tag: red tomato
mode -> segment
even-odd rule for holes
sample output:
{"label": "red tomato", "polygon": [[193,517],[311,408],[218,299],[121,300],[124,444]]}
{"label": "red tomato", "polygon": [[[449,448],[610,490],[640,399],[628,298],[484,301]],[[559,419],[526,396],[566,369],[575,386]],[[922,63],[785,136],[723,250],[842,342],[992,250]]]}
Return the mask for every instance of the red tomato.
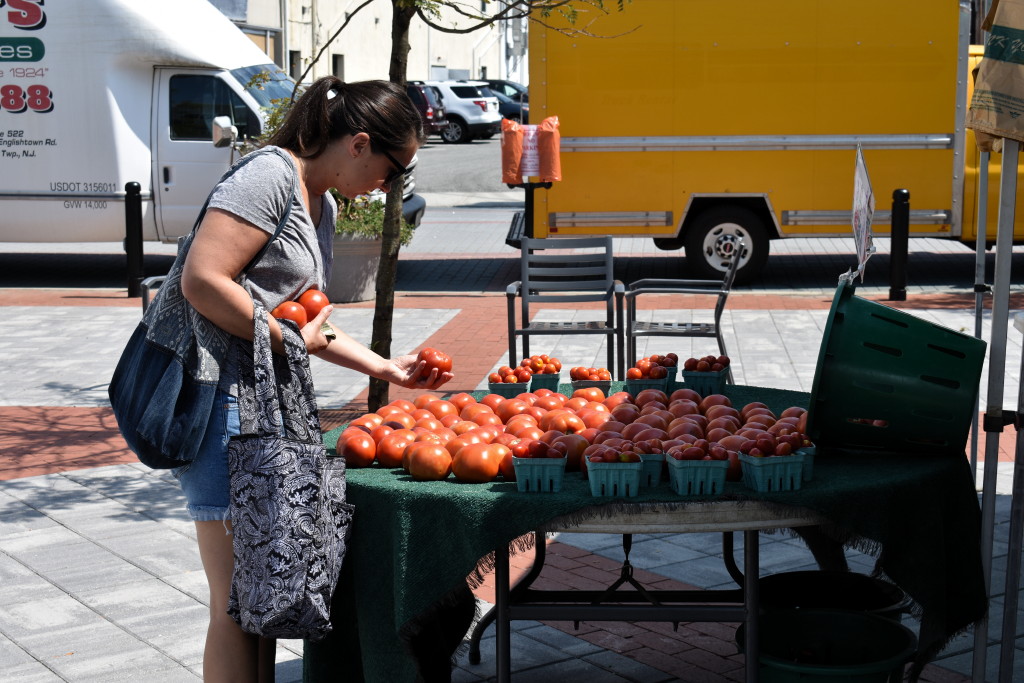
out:
{"label": "red tomato", "polygon": [[413,479],[424,481],[440,480],[446,478],[451,471],[452,460],[447,450],[441,444],[421,443],[410,447],[408,458],[408,470]]}
{"label": "red tomato", "polygon": [[456,477],[463,481],[475,483],[484,483],[492,481],[497,477],[502,459],[510,449],[500,444],[489,443],[491,444],[478,443],[467,445],[459,449],[452,463],[452,470]]}
{"label": "red tomato", "polygon": [[354,433],[338,445],[338,454],[345,458],[346,466],[350,468],[367,467],[373,463],[376,453],[376,444],[369,434],[358,434]]}
{"label": "red tomato", "polygon": [[378,461],[383,467],[392,468],[401,467],[403,455],[406,448],[409,444],[415,441],[417,434],[411,430],[405,429],[400,429],[393,432],[382,438],[381,442],[377,445],[377,455]]}
{"label": "red tomato", "polygon": [[322,292],[316,289],[310,289],[300,295],[297,301],[305,310],[308,321],[316,317],[324,307],[330,303],[327,296]]}
{"label": "red tomato", "polygon": [[306,325],[308,321],[307,314],[305,308],[297,302],[291,301],[287,301],[276,307],[271,313],[272,317],[279,319],[288,319],[294,321],[300,328]]}
{"label": "red tomato", "polygon": [[446,354],[432,347],[426,347],[418,353],[417,361],[426,361],[428,371],[432,368],[437,368],[439,372],[450,372],[452,368],[452,359]]}

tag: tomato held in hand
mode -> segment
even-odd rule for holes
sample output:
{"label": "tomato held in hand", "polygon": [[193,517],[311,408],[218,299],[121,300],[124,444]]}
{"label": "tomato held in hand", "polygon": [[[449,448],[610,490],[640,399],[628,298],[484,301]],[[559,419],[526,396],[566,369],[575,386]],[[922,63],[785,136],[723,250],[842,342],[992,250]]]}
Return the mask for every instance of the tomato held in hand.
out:
{"label": "tomato held in hand", "polygon": [[426,347],[418,353],[417,361],[426,361],[428,371],[432,368],[437,368],[439,373],[450,372],[453,366],[451,358],[446,354],[432,347]]}
{"label": "tomato held in hand", "polygon": [[296,302],[304,308],[308,320],[314,319],[329,302],[328,297],[322,292],[316,289],[311,289],[301,294]]}
{"label": "tomato held in hand", "polygon": [[296,323],[300,328],[306,325],[308,321],[307,313],[305,308],[297,302],[291,301],[287,301],[276,307],[271,313],[272,317],[279,319],[289,319]]}

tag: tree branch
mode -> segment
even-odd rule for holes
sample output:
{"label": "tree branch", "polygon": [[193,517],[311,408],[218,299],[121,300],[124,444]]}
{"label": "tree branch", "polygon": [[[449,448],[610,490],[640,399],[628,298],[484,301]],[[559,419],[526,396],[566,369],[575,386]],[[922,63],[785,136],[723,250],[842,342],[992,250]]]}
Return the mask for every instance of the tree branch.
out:
{"label": "tree branch", "polygon": [[291,98],[293,102],[300,85],[311,70],[327,49],[344,29],[359,12],[376,0],[363,0],[365,1],[348,15],[342,24],[323,45],[313,58],[297,80]]}

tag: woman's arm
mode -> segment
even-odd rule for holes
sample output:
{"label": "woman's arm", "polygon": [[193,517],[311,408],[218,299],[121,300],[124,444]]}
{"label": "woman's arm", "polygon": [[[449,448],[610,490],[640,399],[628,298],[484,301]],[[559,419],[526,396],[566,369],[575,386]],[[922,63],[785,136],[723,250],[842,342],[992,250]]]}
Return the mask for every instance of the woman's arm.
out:
{"label": "woman's arm", "polygon": [[321,359],[401,386],[426,390],[434,390],[455,377],[451,372],[439,373],[436,368],[428,369],[425,362],[417,360],[417,356],[412,354],[389,359],[385,359],[332,325],[338,337],[323,350],[316,354]]}

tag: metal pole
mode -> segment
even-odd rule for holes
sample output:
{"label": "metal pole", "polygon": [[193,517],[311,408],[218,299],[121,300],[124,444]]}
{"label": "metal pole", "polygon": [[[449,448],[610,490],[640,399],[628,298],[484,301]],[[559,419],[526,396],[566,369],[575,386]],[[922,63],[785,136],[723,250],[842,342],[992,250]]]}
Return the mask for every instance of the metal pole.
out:
{"label": "metal pole", "polygon": [[[981,151],[979,161],[978,192],[978,207],[976,225],[976,250],[975,273],[975,327],[974,336],[982,340],[982,330],[984,295],[989,289],[985,282],[985,256],[987,236],[988,172],[990,152]],[[972,475],[977,481],[979,411],[980,397],[976,401],[972,418],[970,459]]]}
{"label": "metal pole", "polygon": [[[1019,598],[1022,543],[1022,529],[1024,529],[1024,469],[1021,462],[1021,455],[1024,450],[1024,434],[1017,429],[1013,477],[1005,585],[999,672],[999,681],[1008,683],[1012,682],[1015,650],[1015,639]],[[1019,415],[1024,410],[1024,376],[1019,386],[1017,411]],[[1015,318],[1014,326],[1019,331],[1024,332],[1024,315],[1018,314]],[[1010,647],[1005,647],[1004,643],[1010,643]]]}
{"label": "metal pole", "polygon": [[892,203],[890,237],[890,268],[889,279],[890,283],[889,300],[896,301],[906,301],[906,269],[909,235],[909,206],[910,192],[905,189],[896,189],[892,195]]}
{"label": "metal pole", "polygon": [[130,182],[125,185],[125,223],[126,227],[125,248],[127,259],[127,283],[128,297],[141,297],[141,281],[144,277],[143,266],[142,219],[141,187],[138,182]]}
{"label": "metal pole", "polygon": [[[988,405],[984,421],[986,435],[982,503],[981,557],[987,594],[991,596],[991,574],[996,478],[998,466],[999,437],[1004,425],[1002,404],[1003,400],[1005,365],[1005,352],[1008,324],[1010,269],[1012,257],[1012,247],[1017,179],[1017,168],[1020,144],[1016,140],[1004,139],[1001,173],[1000,193],[992,306],[991,342],[989,346],[989,374],[987,396]],[[988,615],[976,624],[972,674],[974,681],[983,681],[986,670]],[[1013,648],[1013,639],[1007,644]]]}

